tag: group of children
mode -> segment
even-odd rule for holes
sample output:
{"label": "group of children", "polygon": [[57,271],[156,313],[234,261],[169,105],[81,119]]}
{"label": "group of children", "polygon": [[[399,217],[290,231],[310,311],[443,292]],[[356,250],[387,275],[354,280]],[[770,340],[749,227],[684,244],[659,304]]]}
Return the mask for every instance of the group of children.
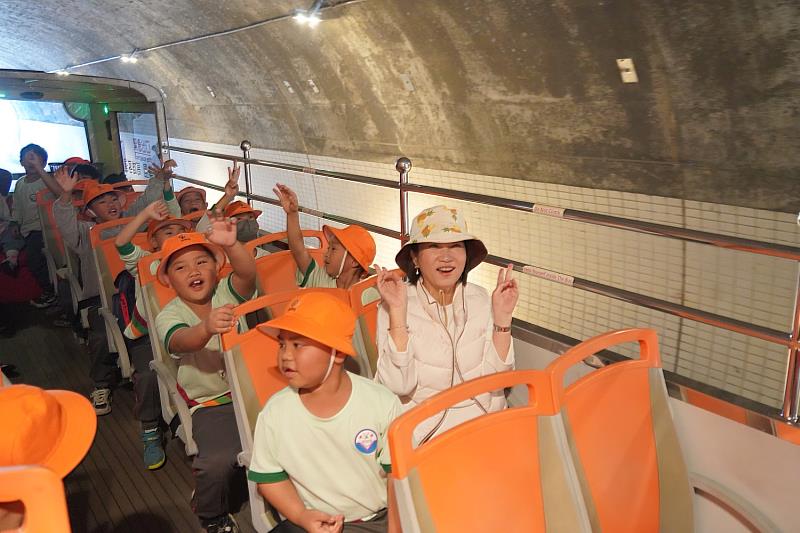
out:
{"label": "group of children", "polygon": [[[136,305],[124,333],[132,364],[137,416],[141,423],[145,467],[156,470],[165,462],[157,381],[149,365],[152,358],[150,332],[178,362],[178,389],[190,409],[197,454],[192,461],[196,485],[191,504],[203,528],[210,533],[239,531],[228,502],[233,490],[242,486],[244,473],[237,461],[241,448],[221,349],[220,334],[247,326],[242,317],[236,318],[233,308],[256,294],[256,259],[266,253],[258,247],[253,254],[242,244],[258,237],[257,211],[236,198],[239,168],[230,169],[224,196],[209,212],[203,189],[188,187],[174,195],[171,186],[173,161],[156,168],[144,192],[128,207],[126,194],[111,186],[84,181],[79,201],[73,193],[81,182],[64,167],[50,176],[37,161],[28,163],[40,181],[58,197],[52,208],[65,245],[81,258],[81,276],[90,318],[93,391],[91,398],[98,416],[111,411],[111,388],[115,362],[107,347],[104,325],[97,312],[97,276],[88,233],[93,225],[132,216],[126,225],[107,230],[101,237],[113,239],[127,271],[137,280]],[[391,353],[378,369],[403,366],[403,391],[379,375],[374,382],[365,357],[366,346],[352,310],[339,299],[313,291],[292,301],[285,313],[256,327],[261,333],[278,339],[278,364],[288,386],[269,399],[258,417],[248,479],[258,484],[259,492],[285,519],[275,531],[400,531],[395,515],[389,512],[391,458],[386,440],[389,426],[417,393],[412,380],[427,384],[407,360],[426,357],[420,348],[426,339],[414,340],[414,330],[400,294],[399,279],[379,268],[379,290],[365,293],[367,301],[382,297],[393,318],[390,325],[382,318],[379,339],[390,336]],[[322,265],[315,261],[303,243],[297,196],[287,187],[279,184],[274,190],[286,215],[289,247],[296,263],[299,287],[349,288],[369,276],[376,249],[372,237],[363,227],[322,227],[328,242]],[[153,275],[177,294],[149,324],[143,309],[137,271],[139,260],[150,252],[133,243],[136,234],[145,231],[152,252],[161,251],[161,261],[152,263]],[[495,322],[493,331],[481,330],[481,351],[491,352],[490,364],[478,364],[478,373],[513,368],[513,353],[503,336],[510,329]],[[509,321],[516,299],[516,285],[507,272],[480,319],[502,316]],[[474,237],[451,223],[447,231],[465,236],[455,240],[468,255]],[[466,285],[466,273],[483,259],[474,255],[461,263],[455,279]],[[358,358],[365,377],[344,370],[348,357]],[[448,299],[438,303],[458,321],[467,319],[453,311],[454,288]],[[442,258],[433,267],[447,278],[452,261]],[[402,256],[418,259],[417,243],[412,239]],[[444,322],[444,334],[460,331],[463,325]],[[489,401],[483,411],[501,409],[505,403]],[[419,235],[431,234],[422,225],[418,216],[414,224]],[[219,275],[229,261],[231,274]],[[203,213],[195,228],[193,213]],[[460,381],[451,377],[448,387]]]}

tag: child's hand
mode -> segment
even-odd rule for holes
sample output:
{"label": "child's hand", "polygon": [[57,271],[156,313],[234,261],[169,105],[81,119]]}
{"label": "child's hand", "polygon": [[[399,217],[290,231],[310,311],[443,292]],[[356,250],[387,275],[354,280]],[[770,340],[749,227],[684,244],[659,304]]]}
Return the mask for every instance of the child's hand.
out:
{"label": "child's hand", "polygon": [[343,529],[344,515],[332,515],[313,509],[306,509],[300,516],[297,524],[310,533],[340,533]]}
{"label": "child's hand", "polygon": [[493,318],[496,324],[502,326],[506,326],[510,325],[512,317],[518,298],[519,294],[517,282],[513,277],[513,267],[510,263],[507,268],[500,269],[498,275],[497,285],[492,294],[492,308]]}
{"label": "child's hand", "polygon": [[211,311],[204,320],[204,327],[209,335],[213,335],[219,333],[225,333],[231,330],[237,324],[233,310],[235,306],[232,304],[227,304],[225,305],[211,310]]}
{"label": "child's hand", "polygon": [[295,213],[299,211],[299,204],[297,196],[294,191],[285,185],[281,184],[276,184],[276,186],[273,190],[281,204],[282,207],[287,214]]}
{"label": "child's hand", "polygon": [[224,192],[228,197],[233,198],[237,195],[239,191],[238,180],[240,175],[241,167],[235,162],[233,168],[228,167],[228,180],[224,188]]}
{"label": "child's hand", "polygon": [[210,226],[205,235],[210,243],[216,244],[225,248],[234,245],[237,241],[237,229],[235,220],[232,218],[225,218],[221,211],[209,212],[209,216]]}
{"label": "child's hand", "polygon": [[147,220],[156,220],[160,221],[166,219],[169,215],[169,210],[166,204],[163,200],[158,200],[145,207],[142,213],[146,216]]}
{"label": "child's hand", "polygon": [[55,173],[54,177],[56,181],[59,185],[63,191],[64,195],[70,195],[78,180],[77,176],[71,177],[66,166],[61,166]]}
{"label": "child's hand", "polygon": [[377,288],[383,301],[389,308],[400,309],[406,308],[407,304],[407,292],[406,287],[399,275],[377,265],[374,265],[377,275]]}
{"label": "child's hand", "polygon": [[179,165],[173,159],[169,159],[164,161],[160,167],[156,165],[152,164],[148,167],[148,171],[152,173],[153,177],[163,180],[168,180],[174,177],[173,169]]}

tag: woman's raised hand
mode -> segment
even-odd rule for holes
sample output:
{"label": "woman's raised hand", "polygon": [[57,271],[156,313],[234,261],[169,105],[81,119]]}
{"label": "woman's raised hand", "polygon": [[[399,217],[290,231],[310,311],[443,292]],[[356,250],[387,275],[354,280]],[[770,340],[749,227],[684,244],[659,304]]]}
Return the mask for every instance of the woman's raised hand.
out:
{"label": "woman's raised hand", "polygon": [[504,327],[510,326],[514,310],[519,296],[519,292],[517,282],[513,277],[513,265],[509,264],[506,268],[500,269],[498,275],[497,285],[492,294],[492,307],[493,317],[495,324]]}
{"label": "woman's raised hand", "polygon": [[392,272],[375,264],[374,266],[377,276],[377,288],[383,301],[389,308],[398,309],[404,309],[407,305],[407,292],[405,284],[398,273]]}

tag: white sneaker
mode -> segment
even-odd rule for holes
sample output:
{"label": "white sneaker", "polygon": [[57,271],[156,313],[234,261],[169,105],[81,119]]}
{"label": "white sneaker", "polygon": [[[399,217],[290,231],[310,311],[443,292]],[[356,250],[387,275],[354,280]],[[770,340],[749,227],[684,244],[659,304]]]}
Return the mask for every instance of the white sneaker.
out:
{"label": "white sneaker", "polygon": [[111,390],[108,388],[97,388],[92,392],[90,396],[96,415],[101,416],[111,412]]}

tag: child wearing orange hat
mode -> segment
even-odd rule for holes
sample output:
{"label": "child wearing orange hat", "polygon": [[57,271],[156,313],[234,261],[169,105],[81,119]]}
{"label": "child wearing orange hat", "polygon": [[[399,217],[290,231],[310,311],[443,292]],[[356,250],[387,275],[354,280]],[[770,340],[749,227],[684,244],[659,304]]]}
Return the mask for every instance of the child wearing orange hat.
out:
{"label": "child wearing orange hat", "polygon": [[[81,462],[91,446],[95,436],[97,420],[90,403],[83,397],[75,392],[62,390],[43,390],[37,387],[19,384],[0,388],[0,408],[3,414],[3,430],[0,434],[0,467],[24,465],[36,465],[46,468],[62,479]],[[0,502],[0,531],[13,530],[23,525],[24,507]]]}
{"label": "child wearing orange hat", "polygon": [[356,318],[349,306],[333,295],[313,291],[294,300],[282,315],[257,327],[261,332],[277,339],[279,345],[278,364],[289,385],[269,399],[257,419],[252,458],[247,478],[258,484],[259,493],[287,519],[273,532],[320,531],[355,531],[384,532],[396,526],[388,516],[387,472],[391,472],[391,461],[386,439],[389,426],[401,410],[399,399],[382,385],[344,370],[345,358],[355,355],[352,340]]}
{"label": "child wearing orange hat", "polygon": [[[97,415],[104,415],[111,411],[111,387],[116,370],[115,356],[109,353],[104,321],[98,312],[100,305],[98,272],[95,266],[90,237],[90,229],[95,224],[135,215],[156,200],[162,199],[177,212],[177,207],[169,180],[163,177],[167,175],[165,171],[151,179],[142,195],[130,206],[126,206],[127,194],[111,186],[90,180],[84,181],[83,200],[80,206],[74,206],[72,192],[79,182],[77,176],[70,176],[66,166],[61,166],[53,177],[47,175],[43,177],[48,186],[59,198],[53,205],[53,215],[66,247],[79,256],[81,269],[80,276],[84,297],[79,306],[88,310],[89,330],[89,350],[92,358],[91,373],[95,388],[91,396]],[[119,227],[103,231],[102,238],[114,237],[120,231]],[[79,213],[84,215],[84,219],[79,219]]]}
{"label": "child wearing orange hat", "polygon": [[[340,288],[348,289],[358,282],[369,276],[369,269],[375,257],[376,251],[375,241],[367,230],[357,225],[338,228],[326,225],[322,228],[328,240],[328,246],[325,252],[323,268],[312,258],[305,246],[299,220],[299,203],[296,193],[286,185],[279,184],[273,189],[287,215],[287,229],[289,246],[297,265],[297,283],[301,287]],[[357,352],[362,374],[372,377],[367,350],[360,328],[357,327],[353,342]],[[374,289],[369,289],[363,293],[362,301],[366,303],[379,299],[379,293]]]}
{"label": "child wearing orange hat", "polygon": [[[207,531],[239,531],[228,509],[229,486],[242,472],[237,466],[237,456],[241,447],[221,350],[219,334],[229,331],[233,327],[247,327],[243,319],[234,320],[233,307],[254,296],[256,273],[255,260],[236,239],[236,227],[232,220],[215,215],[207,239],[200,233],[184,233],[168,238],[162,245],[162,261],[158,266],[157,275],[159,282],[175,290],[177,296],[164,307],[155,320],[157,334],[171,356],[179,361],[177,381],[179,391],[189,406],[192,414],[193,436],[199,451],[192,464],[196,485],[193,504],[194,511]],[[234,271],[218,281],[218,276],[226,261],[226,254]]]}
{"label": "child wearing orange hat", "polygon": [[[156,373],[149,367],[152,360],[152,351],[148,334],[148,326],[143,309],[144,304],[138,276],[138,261],[150,253],[131,241],[143,225],[147,223],[147,236],[153,251],[159,251],[167,238],[191,230],[192,223],[184,219],[171,217],[166,202],[158,201],[148,206],[131,220],[116,237],[115,244],[127,271],[135,281],[136,304],[123,333],[127,349],[134,371],[132,378],[136,400],[134,412],[140,422],[144,464],[148,470],[154,470],[159,468],[166,462],[160,425],[161,413],[159,392]],[[158,265],[158,261],[151,264],[154,269]]]}

